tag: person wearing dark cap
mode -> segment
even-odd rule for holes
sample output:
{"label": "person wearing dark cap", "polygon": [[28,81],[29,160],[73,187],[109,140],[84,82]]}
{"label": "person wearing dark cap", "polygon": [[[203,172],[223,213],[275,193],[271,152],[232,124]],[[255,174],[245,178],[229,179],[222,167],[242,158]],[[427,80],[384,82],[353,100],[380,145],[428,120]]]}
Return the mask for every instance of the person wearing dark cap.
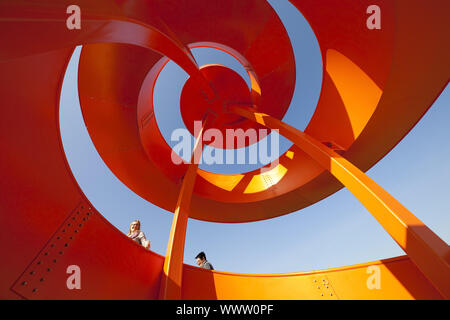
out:
{"label": "person wearing dark cap", "polygon": [[205,269],[214,270],[214,269],[211,263],[206,260],[206,256],[204,252],[203,251],[199,253],[195,258],[197,262],[197,263],[200,267]]}

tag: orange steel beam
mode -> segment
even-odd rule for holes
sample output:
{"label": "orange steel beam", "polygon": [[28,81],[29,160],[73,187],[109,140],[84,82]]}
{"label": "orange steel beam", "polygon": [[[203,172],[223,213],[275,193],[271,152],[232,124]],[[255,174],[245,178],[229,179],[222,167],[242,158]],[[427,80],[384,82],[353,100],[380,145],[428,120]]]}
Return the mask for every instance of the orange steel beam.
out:
{"label": "orange steel beam", "polygon": [[356,198],[360,201],[407,254],[428,279],[440,292],[446,299],[450,299],[450,267],[447,258],[449,251],[449,246],[421,221],[416,217],[405,207],[364,173],[343,157],[310,136],[299,130],[281,121],[266,114],[254,112],[249,108],[231,106],[229,110],[263,125],[271,129],[278,129],[279,133],[290,140],[328,171],[353,193]]}
{"label": "orange steel beam", "polygon": [[182,290],[181,292],[183,266],[183,262],[186,232],[192,195],[197,174],[198,165],[203,146],[201,137],[206,126],[211,116],[206,115],[202,124],[202,128],[195,137],[196,139],[193,150],[190,163],[183,179],[182,184],[178,198],[171,229],[166,255],[164,262],[160,291],[160,299],[167,300],[177,300],[181,299]]}

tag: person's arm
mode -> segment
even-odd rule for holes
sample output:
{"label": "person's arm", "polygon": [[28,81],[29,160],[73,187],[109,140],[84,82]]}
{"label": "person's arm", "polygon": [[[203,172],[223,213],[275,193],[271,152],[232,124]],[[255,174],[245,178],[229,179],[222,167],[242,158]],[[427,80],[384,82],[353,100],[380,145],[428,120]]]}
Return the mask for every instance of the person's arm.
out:
{"label": "person's arm", "polygon": [[139,235],[139,239],[142,246],[143,246],[147,249],[150,249],[150,241],[146,239],[145,234],[141,231]]}

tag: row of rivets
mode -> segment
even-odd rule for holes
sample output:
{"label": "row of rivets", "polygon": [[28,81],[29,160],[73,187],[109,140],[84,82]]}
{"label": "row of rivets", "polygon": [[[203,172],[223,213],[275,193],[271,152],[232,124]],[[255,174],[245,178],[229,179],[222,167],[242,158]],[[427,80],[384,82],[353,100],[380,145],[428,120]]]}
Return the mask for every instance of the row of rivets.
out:
{"label": "row of rivets", "polygon": [[[23,295],[30,291],[24,289],[32,287],[31,293],[35,293],[38,291],[37,284],[42,283],[46,281],[46,276],[53,270],[53,266],[58,262],[58,258],[64,254],[64,249],[68,248],[75,235],[87,220],[92,213],[90,206],[84,214],[85,205],[79,205],[72,214],[59,229],[61,230],[56,234],[48,246],[40,252],[44,252],[34,260],[37,262],[31,264],[27,271],[21,276],[22,280],[16,281],[20,286],[16,285],[13,289]],[[43,269],[45,260],[48,260],[45,269]],[[31,285],[34,281],[39,281],[35,285]],[[56,246],[60,246],[59,250],[55,251]],[[64,238],[66,240],[62,245],[61,242]],[[82,221],[77,222],[78,218]],[[72,234],[69,230],[73,229]],[[51,257],[52,251],[53,253],[53,257]]]}
{"label": "row of rivets", "polygon": [[313,281],[317,289],[322,291],[321,293],[320,291],[320,296],[323,297],[326,295],[328,295],[331,297],[335,296],[333,292],[329,292],[333,290],[329,284],[329,282],[327,278],[326,277],[324,278],[321,277],[320,279],[313,279]]}

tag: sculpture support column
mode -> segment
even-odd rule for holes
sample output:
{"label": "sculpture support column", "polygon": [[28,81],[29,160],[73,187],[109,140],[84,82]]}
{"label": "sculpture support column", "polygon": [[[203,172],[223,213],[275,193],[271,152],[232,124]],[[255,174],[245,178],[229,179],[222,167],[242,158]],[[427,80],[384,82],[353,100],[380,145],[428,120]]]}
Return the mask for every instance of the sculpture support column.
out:
{"label": "sculpture support column", "polygon": [[281,135],[290,140],[326,169],[346,187],[350,190],[355,197],[361,202],[405,252],[426,277],[440,292],[445,299],[450,299],[450,251],[449,246],[421,221],[416,217],[405,207],[364,173],[343,157],[305,133],[277,119],[265,114],[255,112],[248,108],[236,106],[231,106],[229,111],[250,119],[271,129],[277,129]]}
{"label": "sculpture support column", "polygon": [[195,138],[196,138],[189,166],[183,179],[174,214],[166,255],[163,268],[163,272],[160,289],[160,299],[165,300],[177,300],[181,299],[181,293],[184,251],[186,231],[190,208],[192,194],[197,174],[198,163],[201,155],[203,145],[202,140],[203,133],[208,121],[208,114],[204,120],[201,128]]}

